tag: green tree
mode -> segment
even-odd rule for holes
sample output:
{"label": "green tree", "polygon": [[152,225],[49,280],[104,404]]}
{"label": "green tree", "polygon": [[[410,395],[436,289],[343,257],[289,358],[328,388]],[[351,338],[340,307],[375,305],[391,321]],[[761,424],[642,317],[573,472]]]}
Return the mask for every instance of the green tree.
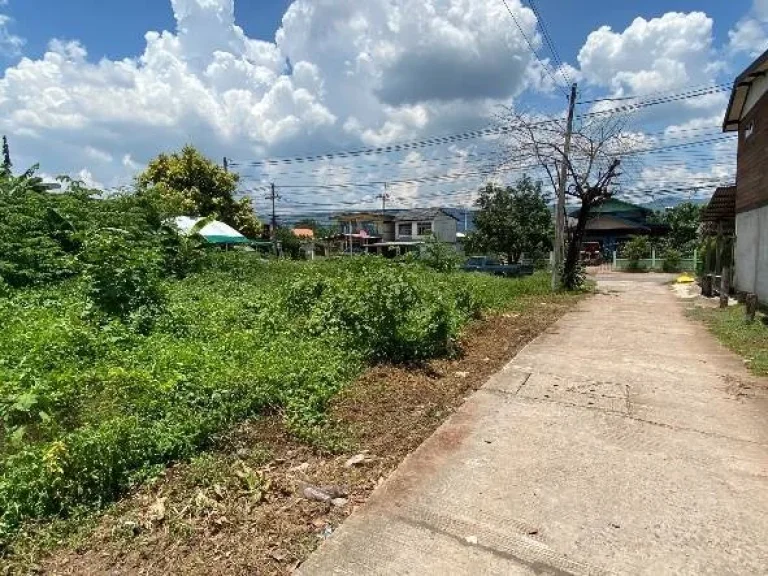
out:
{"label": "green tree", "polygon": [[434,236],[430,236],[419,254],[418,259],[424,265],[440,272],[451,272],[457,269],[460,263],[458,254],[455,248],[445,243],[441,242]]}
{"label": "green tree", "polygon": [[644,236],[635,236],[623,246],[623,256],[629,260],[628,269],[632,271],[638,271],[642,269],[640,261],[651,255],[652,247],[648,237]]}
{"label": "green tree", "polygon": [[283,227],[278,227],[275,233],[277,241],[281,244],[284,256],[295,260],[301,258],[301,247],[302,243],[300,239],[293,234],[292,229]]}
{"label": "green tree", "polygon": [[17,195],[29,192],[44,192],[61,187],[57,184],[45,183],[41,177],[35,175],[39,168],[39,164],[35,164],[18,177],[13,175],[10,170],[6,171],[5,167],[0,168],[0,193],[7,195]]}
{"label": "green tree", "polygon": [[701,206],[689,202],[685,202],[676,206],[657,213],[655,215],[654,220],[659,223],[668,225],[670,229],[667,239],[668,247],[683,253],[691,252],[695,248],[698,238],[701,214],[702,210]]}
{"label": "green tree", "polygon": [[3,160],[2,165],[2,173],[6,175],[11,175],[13,166],[10,155],[10,151],[8,141],[6,136],[4,135],[2,139],[3,142],[2,149]]}
{"label": "green tree", "polygon": [[480,211],[475,215],[475,224],[477,231],[468,238],[467,246],[469,251],[505,254],[510,263],[518,261],[523,254],[534,257],[550,249],[552,234],[552,216],[542,191],[540,182],[535,182],[529,177],[525,176],[513,187],[500,188],[490,184],[480,191],[480,198],[476,201]]}
{"label": "green tree", "polygon": [[179,152],[168,154],[161,154],[149,163],[148,167],[138,178],[137,182],[140,195],[148,195],[156,199],[169,216],[185,215],[217,218],[235,228],[248,237],[254,238],[260,235],[262,227],[248,199],[235,200],[234,195],[239,182],[239,176],[224,169],[205,157],[194,147],[187,145]]}

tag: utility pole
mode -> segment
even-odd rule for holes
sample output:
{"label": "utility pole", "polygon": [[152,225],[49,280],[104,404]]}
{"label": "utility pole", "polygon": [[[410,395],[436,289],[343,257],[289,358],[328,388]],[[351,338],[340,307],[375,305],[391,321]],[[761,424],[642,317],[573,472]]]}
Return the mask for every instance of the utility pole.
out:
{"label": "utility pole", "polygon": [[229,163],[227,157],[224,157],[223,160],[223,167],[225,172],[228,173],[229,171]]}
{"label": "utility pole", "polygon": [[389,198],[390,200],[390,196],[387,191],[388,189],[388,183],[384,183],[384,191],[383,193],[376,196],[376,198],[381,199],[382,201],[382,214],[385,215],[386,213],[386,203]]}
{"label": "utility pole", "polygon": [[573,83],[571,90],[564,148],[564,157],[561,162],[558,186],[556,216],[554,257],[552,277],[552,291],[558,290],[561,285],[560,275],[565,254],[566,230],[565,199],[565,193],[568,174],[568,168],[573,128],[574,114],[577,91],[577,84]]}
{"label": "utility pole", "polygon": [[269,196],[266,196],[266,199],[271,200],[272,209],[271,224],[271,238],[273,245],[273,249],[276,256],[278,255],[278,247],[276,231],[277,222],[276,219],[276,201],[279,197],[276,192],[276,188],[274,182],[270,186],[271,192]]}

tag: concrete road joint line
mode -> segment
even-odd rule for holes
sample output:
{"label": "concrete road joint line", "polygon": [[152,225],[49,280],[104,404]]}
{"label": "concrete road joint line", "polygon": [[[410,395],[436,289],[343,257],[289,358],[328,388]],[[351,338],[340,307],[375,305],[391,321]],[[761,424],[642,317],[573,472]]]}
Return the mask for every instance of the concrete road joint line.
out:
{"label": "concrete road joint line", "polygon": [[533,374],[529,372],[530,373],[525,373],[524,372],[525,376],[522,382],[518,387],[514,393],[515,396],[517,396],[523,388],[528,382],[532,376]]}
{"label": "concrete road joint line", "polygon": [[[577,402],[570,402],[566,399],[556,397],[560,395],[584,399],[589,403],[585,408],[621,414],[631,414],[631,404],[629,396],[630,386],[604,381],[578,380],[544,372],[523,372],[510,365],[501,373],[506,374],[515,372],[525,377],[514,392],[498,386],[496,380],[492,380],[480,390],[516,397],[538,399],[571,406],[583,406]],[[537,391],[534,384],[534,390],[530,390],[529,382],[534,375],[539,376],[547,376],[564,384],[561,388],[556,384]],[[604,407],[599,404],[615,405],[613,401],[621,401],[621,409]]]}
{"label": "concrete road joint line", "polygon": [[[630,385],[604,380],[594,380],[582,378],[577,378],[570,376],[565,376],[544,370],[536,370],[534,374],[538,375],[547,376],[561,380],[566,380],[581,384],[586,384],[602,386],[606,386],[627,387],[627,394],[629,393]],[[515,371],[521,374],[527,374],[529,379],[534,373],[527,370],[523,370],[514,366],[514,359],[509,367],[504,369],[506,371]]]}
{"label": "concrete road joint line", "polygon": [[551,399],[538,398],[523,396],[516,396],[510,392],[493,388],[483,388],[479,391],[485,391],[524,402],[549,404],[553,404],[569,408],[600,412],[609,416],[618,417],[640,423],[676,431],[690,432],[714,438],[752,445],[762,447],[768,447],[766,443],[711,432],[688,427],[677,426],[665,423],[637,417],[623,412],[611,410],[593,406],[587,406]]}
{"label": "concrete road joint line", "polygon": [[[481,549],[493,555],[529,567],[534,573],[558,576],[606,576],[611,574],[603,569],[572,560],[556,552],[542,542],[526,534],[504,534],[481,526],[474,522],[457,517],[443,514],[423,508],[411,507],[393,516],[397,520],[418,528],[424,529],[430,532],[452,538],[463,546]],[[467,537],[476,537],[477,544],[468,542]]]}

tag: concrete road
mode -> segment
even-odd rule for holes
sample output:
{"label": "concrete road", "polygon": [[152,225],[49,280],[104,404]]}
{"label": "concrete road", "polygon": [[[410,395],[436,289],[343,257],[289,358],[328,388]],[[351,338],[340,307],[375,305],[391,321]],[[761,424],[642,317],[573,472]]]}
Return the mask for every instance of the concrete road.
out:
{"label": "concrete road", "polygon": [[303,575],[486,574],[511,575],[578,574],[768,574],[768,402],[765,383],[749,377],[740,360],[718,345],[705,329],[685,318],[682,305],[661,282],[645,275],[642,282],[615,275],[600,283],[601,293],[582,304],[519,355],[398,468],[364,508],[359,509],[299,570]]}

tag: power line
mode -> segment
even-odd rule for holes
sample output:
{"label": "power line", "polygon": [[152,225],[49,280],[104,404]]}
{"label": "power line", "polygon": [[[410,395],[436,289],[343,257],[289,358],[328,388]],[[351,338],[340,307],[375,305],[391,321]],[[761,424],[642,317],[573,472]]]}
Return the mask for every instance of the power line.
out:
{"label": "power line", "polygon": [[[671,93],[675,94],[677,90],[668,90],[664,91],[659,91],[641,95],[626,96],[618,97],[611,97],[599,98],[588,100],[582,100],[577,103],[579,104],[589,104],[603,102],[610,102],[634,100],[642,98],[648,98],[655,95],[661,95]],[[715,89],[725,91],[731,89],[731,85],[726,83],[713,85],[709,84],[688,87],[684,89],[688,92],[692,92]],[[665,96],[658,96],[662,98]]]}
{"label": "power line", "polygon": [[[380,147],[333,152],[319,155],[269,159],[247,162],[230,161],[228,166],[233,167],[251,166],[258,167],[291,164],[301,164],[340,158],[351,158],[397,152],[403,152],[438,145],[449,144],[463,141],[518,132],[522,128],[511,126],[497,126],[444,136],[415,141],[398,143]],[[724,90],[713,88],[701,91],[688,92],[642,101],[629,105],[577,115],[579,119],[615,114],[636,110],[652,106],[714,94]],[[558,123],[561,119],[548,119],[531,123],[529,127],[539,127]]]}
{"label": "power line", "polygon": [[[645,107],[654,105],[667,103],[716,94],[727,91],[731,89],[728,85],[717,85],[711,87],[700,89],[687,91],[675,94],[642,100],[634,104],[627,105],[622,107],[610,108],[603,111],[596,111],[590,114],[597,114],[607,112],[614,112],[641,107]],[[619,99],[605,99],[579,102],[579,104],[587,104],[604,101],[608,102],[613,101],[636,100],[642,97],[637,96],[632,97],[623,97]]]}
{"label": "power line", "polygon": [[[713,176],[709,177],[694,176],[687,178],[678,178],[674,180],[652,188],[642,187],[637,187],[627,190],[621,188],[621,182],[616,186],[620,189],[615,192],[615,196],[628,197],[655,196],[659,197],[670,196],[678,196],[691,193],[698,190],[712,189],[718,186],[727,185],[732,181],[732,177],[725,176],[721,177]],[[280,205],[290,208],[327,208],[345,206],[359,206],[375,203],[375,196],[351,201],[337,201],[332,203],[312,202],[303,202],[292,200],[287,200]],[[420,194],[416,197],[406,200],[410,203],[414,203],[432,200],[439,200],[443,202],[448,198],[463,197],[466,202],[468,197],[478,194],[482,186],[477,186],[469,190],[457,190],[450,192],[442,192],[427,194]]]}
{"label": "power line", "polygon": [[[536,162],[508,167],[497,166],[494,170],[486,170],[441,174],[433,174],[417,178],[398,180],[381,180],[330,184],[306,183],[278,185],[279,189],[307,190],[316,195],[323,191],[343,189],[351,190],[369,187],[379,187],[383,185],[390,187],[417,184],[421,185],[432,184],[439,184],[461,180],[469,180],[481,178],[487,178],[492,174],[501,172],[510,173],[519,173],[523,171],[540,169],[540,165]],[[618,156],[641,156],[647,154],[655,154],[708,145],[733,140],[729,135],[725,137],[713,138],[703,140],[644,148],[628,152]],[[675,157],[671,159],[676,163],[666,165],[667,169],[676,165],[688,168],[687,163],[678,161]]]}
{"label": "power line", "polygon": [[567,97],[568,93],[567,90],[559,83],[545,62],[540,59],[535,48],[523,29],[516,16],[515,16],[506,0],[502,0],[503,3],[514,22],[521,35],[530,49],[530,51],[545,71],[552,79],[556,86],[560,88]]}
{"label": "power line", "polygon": [[[300,175],[305,176],[320,176],[341,173],[348,175],[353,172],[371,172],[380,170],[386,167],[398,168],[401,172],[405,169],[412,170],[420,170],[426,167],[451,166],[461,163],[479,163],[486,160],[496,159],[500,156],[500,152],[485,152],[483,153],[459,153],[449,156],[426,157],[410,160],[347,165],[338,165],[315,168],[311,170],[271,171],[265,177],[271,179],[279,177]],[[641,132],[639,136],[652,138],[658,136],[664,136],[663,142],[671,144],[685,140],[685,134],[707,132],[712,132],[712,136],[721,134],[721,126],[709,126],[685,128],[668,132],[668,130],[656,132]],[[243,178],[256,178],[259,177],[240,173]]]}
{"label": "power line", "polygon": [[566,86],[571,85],[573,82],[565,69],[564,63],[560,56],[543,17],[534,0],[528,0],[528,2],[535,15],[543,37],[551,53],[561,75],[565,81]]}

